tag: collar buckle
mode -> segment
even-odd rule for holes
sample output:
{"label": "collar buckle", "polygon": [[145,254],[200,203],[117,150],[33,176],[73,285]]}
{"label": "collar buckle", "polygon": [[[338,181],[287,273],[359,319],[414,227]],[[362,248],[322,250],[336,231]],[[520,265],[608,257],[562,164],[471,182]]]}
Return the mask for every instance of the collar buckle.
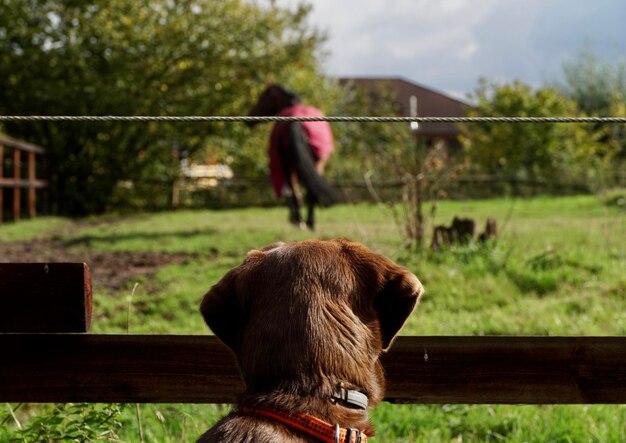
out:
{"label": "collar buckle", "polygon": [[351,390],[341,387],[331,395],[332,398],[338,400],[342,401],[353,407],[364,410],[368,408],[368,397],[364,394],[355,390]]}
{"label": "collar buckle", "polygon": [[356,428],[347,428],[346,437],[345,439],[346,443],[352,443],[352,435],[354,434],[355,438],[353,443],[361,443],[361,436],[362,434],[360,430]]}
{"label": "collar buckle", "polygon": [[346,428],[345,438],[342,442],[341,437],[341,429],[339,424],[335,424],[335,428],[334,443],[353,443],[353,434],[354,436],[354,443],[362,443],[362,434],[360,430],[356,428]]}

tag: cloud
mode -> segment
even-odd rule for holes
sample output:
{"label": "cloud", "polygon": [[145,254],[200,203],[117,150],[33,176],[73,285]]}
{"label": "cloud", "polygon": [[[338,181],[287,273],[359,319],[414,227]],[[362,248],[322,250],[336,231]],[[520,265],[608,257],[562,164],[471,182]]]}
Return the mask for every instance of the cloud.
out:
{"label": "cloud", "polygon": [[[626,8],[622,0],[596,0],[592,2],[564,0],[350,0],[314,0],[311,22],[322,29],[327,30],[330,36],[327,47],[331,54],[325,65],[325,70],[331,75],[372,75],[401,76],[449,92],[473,90],[479,77],[500,78],[506,81],[517,79],[536,85],[547,79],[553,79],[559,75],[562,59],[575,53],[585,41],[590,42],[592,50],[611,56],[626,53]],[[299,0],[279,0],[278,5],[295,4]]]}
{"label": "cloud", "polygon": [[480,46],[479,45],[476,41],[472,41],[468,43],[467,42],[466,46],[459,51],[457,57],[461,60],[470,60],[474,54],[478,51]]}
{"label": "cloud", "polygon": [[326,69],[332,74],[345,75],[355,74],[366,75],[398,75],[414,78],[444,61],[456,63],[470,61],[481,47],[474,31],[497,1],[487,0],[470,4],[461,0],[443,0],[436,2],[425,0],[413,1],[393,0],[389,1],[367,0],[358,3],[356,7],[354,2],[342,2],[319,0],[314,3],[313,22],[327,28],[331,37],[328,46],[332,54]]}

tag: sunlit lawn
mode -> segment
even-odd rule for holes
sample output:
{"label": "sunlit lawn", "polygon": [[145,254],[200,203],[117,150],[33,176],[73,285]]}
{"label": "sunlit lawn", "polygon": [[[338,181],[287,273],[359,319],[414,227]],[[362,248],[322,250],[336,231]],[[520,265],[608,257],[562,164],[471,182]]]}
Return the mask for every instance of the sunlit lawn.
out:
{"label": "sunlit lawn", "polygon": [[[476,218],[482,228],[487,217],[497,218],[500,239],[491,247],[467,247],[440,254],[411,252],[404,247],[403,228],[396,224],[388,207],[372,205],[341,206],[320,211],[318,231],[314,234],[294,229],[287,222],[284,208],[154,213],[115,218],[108,223],[78,224],[62,218],[45,218],[0,226],[0,242],[52,236],[78,250],[89,247],[100,250],[185,252],[195,255],[189,264],[163,267],[156,275],[128,283],[128,288],[116,292],[94,287],[94,333],[141,333],[210,334],[197,311],[200,296],[228,270],[240,262],[247,251],[271,242],[320,238],[347,237],[361,242],[409,267],[423,282],[428,293],[401,333],[408,335],[622,335],[626,333],[626,218],[623,209],[605,206],[593,195],[561,198],[505,199],[440,203],[433,223],[449,223],[454,215]],[[397,405],[383,404],[374,411],[373,420],[378,430],[377,442],[476,441],[615,442],[626,441],[626,406],[535,406]],[[217,405],[141,405],[146,441],[165,442],[192,441],[228,409]],[[121,438],[125,441],[139,441],[135,408],[128,405],[122,416]],[[127,314],[127,298],[137,282],[130,325]],[[14,422],[7,420],[0,432],[0,442],[12,432]],[[27,421],[32,408],[22,408],[17,415]]]}

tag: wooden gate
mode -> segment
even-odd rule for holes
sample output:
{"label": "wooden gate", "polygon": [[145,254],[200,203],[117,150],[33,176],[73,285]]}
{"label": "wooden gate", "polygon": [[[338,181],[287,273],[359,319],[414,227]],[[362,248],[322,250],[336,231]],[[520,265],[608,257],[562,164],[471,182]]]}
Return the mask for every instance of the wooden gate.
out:
{"label": "wooden gate", "polygon": [[[4,192],[4,188],[8,188],[13,190],[12,200],[13,220],[17,221],[21,218],[22,189],[26,189],[27,193],[27,211],[29,218],[33,218],[36,214],[36,189],[46,187],[48,182],[36,179],[36,155],[43,155],[45,151],[39,146],[15,139],[4,135],[0,135],[0,223],[3,223]],[[7,162],[12,162],[12,178],[4,177],[5,163],[5,148],[12,149],[12,153],[6,157]],[[22,174],[22,153],[26,154],[26,173]]]}

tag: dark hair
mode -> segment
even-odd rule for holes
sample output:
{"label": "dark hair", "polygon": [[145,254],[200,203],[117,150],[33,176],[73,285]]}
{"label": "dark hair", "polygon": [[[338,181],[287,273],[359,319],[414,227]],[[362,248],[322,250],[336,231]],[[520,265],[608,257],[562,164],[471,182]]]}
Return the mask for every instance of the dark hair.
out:
{"label": "dark hair", "polygon": [[289,104],[292,105],[296,104],[301,102],[301,99],[299,95],[293,91],[279,84],[274,83],[273,86],[278,89],[284,94],[288,97]]}

